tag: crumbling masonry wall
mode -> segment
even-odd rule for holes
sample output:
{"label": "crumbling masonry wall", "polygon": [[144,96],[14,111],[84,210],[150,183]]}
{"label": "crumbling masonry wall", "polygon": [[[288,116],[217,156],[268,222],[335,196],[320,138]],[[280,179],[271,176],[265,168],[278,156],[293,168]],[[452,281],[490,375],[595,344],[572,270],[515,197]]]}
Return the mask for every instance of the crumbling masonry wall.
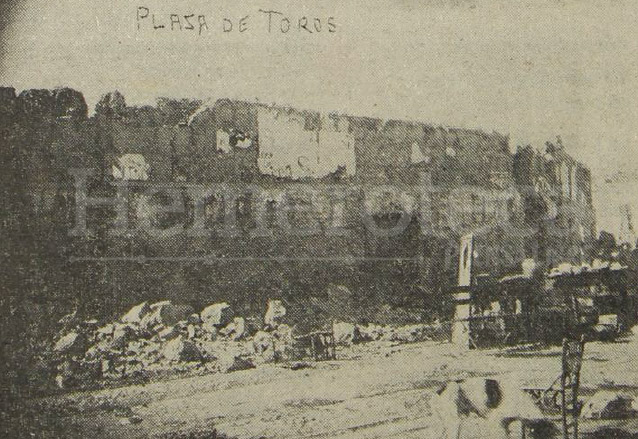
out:
{"label": "crumbling masonry wall", "polygon": [[[515,176],[516,156],[511,155],[507,136],[473,130],[438,127],[411,121],[385,120],[315,112],[223,99],[213,102],[162,99],[155,107],[127,107],[116,94],[98,105],[95,116],[89,117],[81,94],[72,90],[28,90],[17,95],[13,89],[4,88],[1,101],[4,163],[12,163],[14,174],[6,176],[8,202],[23,216],[7,215],[8,233],[27,233],[34,237],[24,263],[30,279],[22,292],[41,307],[81,308],[113,312],[142,300],[171,299],[198,307],[214,301],[227,300],[245,314],[262,313],[267,298],[281,298],[300,315],[309,312],[310,302],[328,298],[329,285],[343,285],[351,291],[353,320],[426,320],[442,314],[446,306],[443,293],[455,277],[459,236],[470,231],[475,232],[478,251],[476,266],[479,271],[501,273],[516,271],[535,233],[519,232],[528,225],[521,188],[524,182]],[[238,206],[239,236],[225,237],[213,232],[204,236],[155,237],[139,232],[117,237],[108,234],[114,214],[108,207],[89,210],[90,235],[69,239],[68,233],[75,225],[75,186],[68,168],[88,168],[96,170],[89,187],[94,196],[114,196],[112,168],[124,154],[140,154],[149,166],[147,183],[167,183],[180,192],[185,206],[184,213],[164,220],[164,225],[188,223],[193,201],[188,195],[189,184],[212,183],[253,184],[272,190],[295,190],[307,183],[352,189],[340,208],[331,199],[309,199],[302,194],[294,201],[329,213],[341,208],[347,233],[339,236],[292,236],[274,227],[272,236],[256,238],[245,232],[254,227],[249,199]],[[400,198],[367,205],[361,190],[366,185],[390,185],[416,197],[424,186],[432,187],[426,219],[420,211],[402,234],[390,237],[375,236],[360,220],[361,207],[370,208],[379,224],[393,223],[396,205],[406,204]],[[155,216],[152,206],[160,201],[145,196],[143,184],[133,186],[130,206],[132,227]],[[127,260],[104,262],[72,260],[82,254],[111,258],[212,256],[240,258],[228,262]],[[226,208],[223,198],[212,196],[205,209],[212,223]],[[334,219],[327,215],[317,215],[321,228]]]}

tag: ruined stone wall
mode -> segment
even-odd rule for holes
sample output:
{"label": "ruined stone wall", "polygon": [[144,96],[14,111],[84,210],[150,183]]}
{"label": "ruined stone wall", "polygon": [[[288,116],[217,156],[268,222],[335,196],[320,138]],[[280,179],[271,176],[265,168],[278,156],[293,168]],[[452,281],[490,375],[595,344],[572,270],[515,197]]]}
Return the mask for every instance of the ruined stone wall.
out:
{"label": "ruined stone wall", "polygon": [[[524,201],[515,184],[508,138],[499,134],[431,126],[421,123],[320,113],[223,99],[210,103],[165,100],[157,107],[126,107],[113,97],[106,103],[113,107],[88,118],[72,92],[24,91],[20,96],[5,92],[1,107],[18,114],[10,127],[12,146],[24,154],[19,165],[30,207],[39,214],[33,226],[49,245],[43,253],[45,277],[71,302],[81,296],[82,306],[105,310],[146,299],[167,298],[199,306],[223,299],[248,312],[262,312],[268,298],[281,297],[299,308],[308,307],[308,298],[324,298],[330,284],[345,285],[362,304],[375,305],[356,317],[368,321],[395,314],[393,310],[418,307],[430,318],[440,310],[444,290],[455,280],[459,237],[471,231],[476,234],[477,271],[501,273],[516,271],[530,238],[515,231],[525,222]],[[251,197],[237,201],[238,236],[224,236],[213,229],[228,207],[223,196],[210,195],[204,210],[211,233],[200,235],[155,236],[134,230],[137,224],[153,222],[157,227],[188,226],[195,216],[190,185],[208,183],[252,184],[273,192],[303,188],[306,182],[319,187],[343,188],[348,195],[341,200],[301,193],[291,202],[315,208],[313,218],[295,217],[298,225],[318,220],[321,233],[308,236],[292,236],[276,227],[276,219],[270,218],[271,236],[250,236],[255,226]],[[99,208],[88,211],[90,236],[69,240],[68,233],[75,225],[75,187],[68,168],[93,168],[96,172],[88,187],[93,195],[114,197],[113,168],[126,155],[142,155],[148,166],[148,181],[132,183],[129,203],[131,232],[125,236],[108,235],[114,216],[113,209]],[[418,200],[427,186],[427,203],[415,212],[404,232],[396,236],[376,236],[361,220],[361,210],[368,207],[380,226],[391,226],[397,219],[396,208],[412,209],[411,199]],[[147,183],[167,183],[177,190],[184,204],[183,213],[158,218],[155,209],[162,201],[145,193]],[[402,196],[366,201],[365,187],[380,185],[398,188]],[[104,263],[68,259],[84,255],[124,259]],[[337,211],[345,233],[328,235],[325,230],[334,223]],[[191,256],[212,256],[231,260],[185,260]],[[128,260],[140,256],[176,258],[172,260]]]}
{"label": "ruined stone wall", "polygon": [[[530,147],[519,148],[515,155],[515,175],[517,179],[517,187],[524,200],[525,220],[528,225],[539,230],[539,235],[535,242],[528,243],[528,254],[552,266],[562,262],[579,263],[588,262],[591,258],[596,233],[595,216],[592,204],[591,179],[590,170],[566,153],[559,138],[556,144],[548,142],[544,151],[536,151]],[[538,246],[534,249],[530,248],[534,245]]]}

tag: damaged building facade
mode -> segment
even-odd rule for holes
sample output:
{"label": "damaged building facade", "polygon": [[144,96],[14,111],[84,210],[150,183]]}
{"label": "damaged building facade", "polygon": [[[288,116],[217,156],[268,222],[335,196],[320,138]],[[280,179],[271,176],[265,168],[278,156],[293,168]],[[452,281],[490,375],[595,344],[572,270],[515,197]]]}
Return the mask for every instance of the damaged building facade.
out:
{"label": "damaged building facade", "polygon": [[[535,243],[537,259],[552,267],[565,262],[576,263],[591,262],[592,243],[596,233],[595,216],[592,207],[591,175],[589,169],[576,161],[567,154],[560,138],[555,143],[547,142],[545,151],[538,152],[529,147],[519,147],[515,155],[514,175],[520,188],[530,188],[523,192],[526,221],[538,230],[539,238]],[[533,256],[528,248],[528,258]],[[560,246],[553,244],[558,241],[562,242]]]}
{"label": "damaged building facade", "polygon": [[[111,94],[99,103],[94,116],[88,117],[77,96],[65,92],[30,90],[17,95],[10,89],[3,89],[2,109],[9,115],[5,134],[24,174],[24,191],[32,209],[54,219],[55,231],[46,236],[63,244],[42,250],[61,289],[69,290],[68,297],[86,297],[87,305],[106,310],[110,304],[177,297],[196,306],[225,299],[242,311],[259,313],[267,298],[282,298],[299,319],[320,309],[329,318],[368,321],[444,319],[452,306],[446,290],[457,282],[460,239],[473,235],[473,271],[496,277],[519,271],[522,261],[529,257],[548,263],[587,261],[595,232],[589,170],[568,156],[561,145],[549,145],[543,154],[526,147],[512,155],[508,136],[476,130],[440,127],[412,121],[388,120],[311,111],[224,99],[213,102],[162,100],[154,107],[128,107],[120,94]],[[128,233],[111,234],[116,214],[111,205],[86,208],[86,234],[69,240],[67,232],[77,226],[77,180],[70,168],[95,170],[86,184],[91,197],[116,198],[116,182],[128,181]],[[307,213],[292,213],[285,218],[295,226],[318,225],[318,233],[290,234],[273,215],[266,215],[268,234],[255,234],[257,208],[276,210],[280,192],[286,192],[286,204],[303,207]],[[260,205],[249,190],[232,198],[216,191],[197,194],[192,188],[221,183],[241,188],[258,187],[267,195]],[[182,207],[179,212],[163,213],[160,208],[171,202],[161,190],[148,192],[149,185],[166,188]],[[235,234],[216,233],[233,210]],[[189,226],[203,218],[209,234],[188,233]],[[408,220],[397,234],[376,233],[393,227],[408,212]],[[179,231],[169,235],[147,233],[148,226]],[[51,230],[44,219],[34,218],[36,228]],[[76,292],[87,284],[94,285],[96,292]],[[570,237],[569,247],[551,234]],[[108,263],[82,256],[110,258]],[[57,108],[69,100],[70,111]]]}

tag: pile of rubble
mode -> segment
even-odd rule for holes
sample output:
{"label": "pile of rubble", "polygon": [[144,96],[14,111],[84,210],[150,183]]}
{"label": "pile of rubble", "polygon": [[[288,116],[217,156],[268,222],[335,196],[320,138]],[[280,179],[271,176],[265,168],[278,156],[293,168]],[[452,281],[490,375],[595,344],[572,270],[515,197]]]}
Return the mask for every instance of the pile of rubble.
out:
{"label": "pile of rubble", "polygon": [[422,341],[439,340],[448,340],[449,333],[440,322],[436,321],[431,324],[416,324],[400,326],[370,324],[366,325],[358,325],[342,322],[334,323],[332,328],[336,344],[341,346],[357,343],[375,341],[382,341],[404,343],[410,343]]}
{"label": "pile of rubble", "polygon": [[226,303],[211,304],[196,314],[190,306],[164,301],[152,304],[145,302],[133,307],[115,322],[100,326],[97,321],[82,322],[58,338],[53,348],[57,364],[56,383],[61,387],[87,385],[96,380],[114,381],[129,378],[140,378],[192,370],[201,370],[205,372],[226,372],[254,367],[259,361],[272,361],[283,355],[292,341],[292,331],[289,326],[281,323],[285,310],[280,301],[272,300],[262,325],[235,315],[230,305]]}
{"label": "pile of rubble", "polygon": [[[298,342],[301,338],[293,336],[293,328],[283,322],[287,310],[279,300],[270,300],[262,322],[236,316],[229,303],[218,303],[207,306],[198,313],[190,306],[164,301],[151,304],[144,302],[133,307],[116,321],[100,326],[96,320],[82,322],[60,334],[53,347],[57,385],[62,388],[94,386],[98,383],[147,380],[154,377],[164,377],[182,373],[230,372],[254,367],[260,363],[302,359],[312,356],[308,346]],[[361,326],[348,323],[332,323],[332,343],[341,346],[368,341],[381,340],[399,342],[411,342],[431,339],[431,334],[436,331],[437,325],[414,325],[399,327],[372,325]]]}

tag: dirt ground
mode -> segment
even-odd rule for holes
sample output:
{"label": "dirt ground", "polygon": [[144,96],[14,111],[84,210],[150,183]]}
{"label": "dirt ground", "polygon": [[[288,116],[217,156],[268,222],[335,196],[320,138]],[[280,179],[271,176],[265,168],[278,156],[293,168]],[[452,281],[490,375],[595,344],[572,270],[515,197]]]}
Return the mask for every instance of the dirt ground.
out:
{"label": "dirt ground", "polygon": [[[29,401],[24,429],[30,437],[133,438],[153,437],[170,438],[210,438],[217,437],[240,438],[441,438],[441,422],[432,412],[429,402],[441,384],[449,380],[476,376],[493,377],[524,387],[545,387],[560,373],[560,347],[531,350],[498,350],[460,351],[448,343],[428,342],[398,345],[391,343],[374,342],[345,348],[338,352],[338,360],[308,364],[295,370],[280,364],[263,365],[258,368],[225,374],[217,374],[97,391],[71,393]],[[583,395],[603,387],[636,391],[638,382],[638,364],[632,354],[638,351],[638,336],[613,343],[592,342],[586,345],[581,379]],[[605,428],[623,427],[638,432],[633,421],[606,421]],[[585,434],[601,427],[601,422],[581,426]],[[601,437],[614,437],[609,429]]]}

